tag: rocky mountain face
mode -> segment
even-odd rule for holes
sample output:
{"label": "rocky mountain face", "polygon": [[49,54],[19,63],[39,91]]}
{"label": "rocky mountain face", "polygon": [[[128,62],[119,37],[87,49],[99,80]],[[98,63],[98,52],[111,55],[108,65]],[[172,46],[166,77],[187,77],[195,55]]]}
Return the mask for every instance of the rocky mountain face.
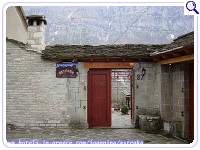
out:
{"label": "rocky mountain face", "polygon": [[126,7],[128,6],[116,7],[112,6],[108,7],[97,7],[85,7],[81,6],[77,7],[64,7],[59,6],[55,7],[50,7],[44,6],[38,7],[30,6],[32,7],[25,6],[27,7],[23,7],[25,15],[31,15],[38,14],[45,15],[47,20],[46,32],[45,36],[47,45],[63,44],[78,45],[96,45],[119,44],[167,44],[172,42],[176,38],[181,35],[185,34],[194,30],[194,16],[184,16],[184,12],[183,7],[161,6],[163,7],[154,6]]}

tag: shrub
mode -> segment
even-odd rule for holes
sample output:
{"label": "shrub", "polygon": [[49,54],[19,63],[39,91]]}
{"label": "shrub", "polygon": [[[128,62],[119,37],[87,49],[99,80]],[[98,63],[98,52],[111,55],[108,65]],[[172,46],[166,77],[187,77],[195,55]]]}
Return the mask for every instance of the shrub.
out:
{"label": "shrub", "polygon": [[128,114],[128,112],[129,110],[127,105],[123,105],[121,108],[122,115],[123,114]]}

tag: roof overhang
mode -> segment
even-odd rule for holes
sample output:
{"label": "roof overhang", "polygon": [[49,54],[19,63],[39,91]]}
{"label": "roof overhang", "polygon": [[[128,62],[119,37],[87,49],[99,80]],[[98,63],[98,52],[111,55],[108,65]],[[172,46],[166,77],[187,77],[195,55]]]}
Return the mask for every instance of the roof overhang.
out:
{"label": "roof overhang", "polygon": [[189,45],[180,46],[176,48],[174,48],[170,50],[162,51],[163,52],[152,53],[151,55],[153,59],[153,60],[159,64],[167,64],[178,63],[192,61],[194,60],[194,46],[193,44],[189,44]]}
{"label": "roof overhang", "polygon": [[110,57],[108,57],[104,58],[106,57],[92,58],[85,58],[73,57],[75,58],[56,59],[57,62],[73,62],[71,61],[80,62],[153,62],[153,58],[151,57],[135,57],[123,58],[117,57],[119,58],[115,57],[116,58]]}

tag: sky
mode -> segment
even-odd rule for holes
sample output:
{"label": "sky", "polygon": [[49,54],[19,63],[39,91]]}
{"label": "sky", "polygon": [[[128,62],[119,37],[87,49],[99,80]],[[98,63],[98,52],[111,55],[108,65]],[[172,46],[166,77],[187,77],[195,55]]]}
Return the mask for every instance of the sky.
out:
{"label": "sky", "polygon": [[30,6],[31,7],[25,6],[27,7],[23,7],[25,15],[33,15],[38,14],[46,16],[47,23],[45,36],[47,45],[63,44],[78,45],[93,45],[128,44],[165,44],[170,43],[176,38],[181,35],[188,33],[194,30],[194,16],[185,16],[184,13],[183,7],[179,6],[134,6],[119,6],[121,7],[113,6],[108,7],[102,6],[97,6],[85,7],[81,6],[77,7],[63,7],[59,6],[53,7],[49,6],[40,6],[42,7]]}

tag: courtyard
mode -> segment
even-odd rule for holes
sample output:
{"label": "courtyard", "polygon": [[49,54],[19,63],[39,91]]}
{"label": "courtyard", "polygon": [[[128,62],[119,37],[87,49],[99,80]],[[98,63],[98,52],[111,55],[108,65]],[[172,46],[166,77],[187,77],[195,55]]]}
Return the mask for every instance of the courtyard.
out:
{"label": "courtyard", "polygon": [[106,144],[162,144],[187,144],[187,142],[183,140],[177,139],[176,138],[163,136],[162,134],[152,134],[146,133],[138,129],[134,129],[130,122],[130,115],[121,115],[121,112],[119,112],[112,110],[112,124],[111,128],[95,128],[87,129],[63,127],[27,127],[21,128],[17,127],[13,130],[7,130],[7,141],[14,144]]}
{"label": "courtyard", "polygon": [[[11,130],[7,132],[7,141],[14,144],[101,144],[97,142],[107,142],[107,144],[188,144],[185,141],[174,138],[172,138],[166,137],[160,134],[150,134],[140,131],[142,130],[136,129],[116,129],[110,128],[102,129],[98,128],[92,129],[72,129],[68,128],[48,127],[28,127],[26,128],[18,128],[14,130]],[[104,144],[106,143],[101,143]]]}

